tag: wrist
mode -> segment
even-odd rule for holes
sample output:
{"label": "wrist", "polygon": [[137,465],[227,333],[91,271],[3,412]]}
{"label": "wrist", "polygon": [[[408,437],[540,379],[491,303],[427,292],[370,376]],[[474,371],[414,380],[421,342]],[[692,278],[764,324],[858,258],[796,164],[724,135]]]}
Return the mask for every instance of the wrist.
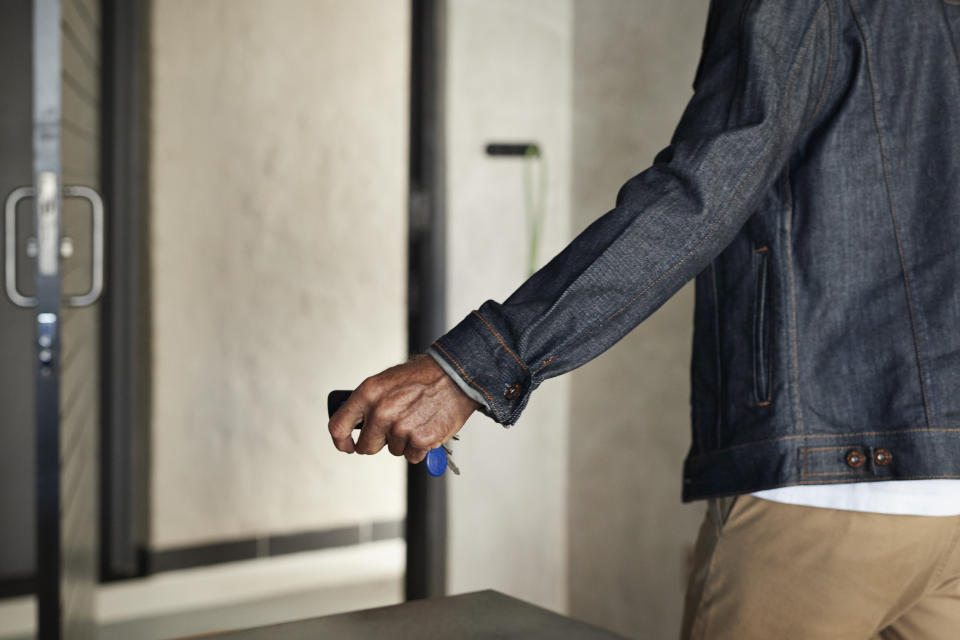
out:
{"label": "wrist", "polygon": [[[479,411],[489,416],[489,408],[481,394],[460,377],[440,355],[431,346],[422,357],[426,357],[433,362],[434,366],[441,370],[461,395],[464,398],[469,400],[469,406],[472,411]],[[467,406],[465,401],[463,406]]]}

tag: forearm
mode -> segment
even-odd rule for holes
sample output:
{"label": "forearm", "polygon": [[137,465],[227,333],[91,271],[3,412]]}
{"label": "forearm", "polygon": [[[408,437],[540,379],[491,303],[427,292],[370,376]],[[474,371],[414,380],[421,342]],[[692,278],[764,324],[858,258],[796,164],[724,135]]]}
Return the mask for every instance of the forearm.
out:
{"label": "forearm", "polygon": [[[730,189],[719,189],[703,183],[700,174],[716,181],[722,176],[706,171],[697,175],[676,161],[672,166],[655,166],[630,181],[620,192],[617,207],[593,223],[554,259],[518,288],[502,305],[489,300],[434,344],[433,350],[443,356],[474,394],[482,397],[496,421],[511,425],[521,412],[531,391],[545,379],[570,371],[602,353],[652,313],[709,263],[723,248],[743,222],[741,212],[750,207],[745,201],[753,191],[753,182],[765,180],[764,167],[746,166],[742,175],[729,177]],[[758,165],[770,138],[759,130],[743,133],[742,149],[753,146]]]}

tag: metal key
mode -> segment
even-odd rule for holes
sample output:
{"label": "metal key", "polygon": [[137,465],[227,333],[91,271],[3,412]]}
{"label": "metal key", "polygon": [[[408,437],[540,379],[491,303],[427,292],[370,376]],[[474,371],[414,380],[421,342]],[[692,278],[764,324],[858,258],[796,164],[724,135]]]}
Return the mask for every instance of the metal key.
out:
{"label": "metal key", "polygon": [[453,461],[451,457],[453,452],[445,444],[441,446],[447,454],[447,464],[450,470],[456,475],[460,476],[460,471],[457,465]]}

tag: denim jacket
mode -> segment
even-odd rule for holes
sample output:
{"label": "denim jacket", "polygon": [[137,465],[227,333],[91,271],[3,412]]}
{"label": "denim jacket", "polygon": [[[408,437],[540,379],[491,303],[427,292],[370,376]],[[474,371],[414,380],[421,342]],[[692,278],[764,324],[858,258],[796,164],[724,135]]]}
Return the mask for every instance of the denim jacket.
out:
{"label": "denim jacket", "polygon": [[683,500],[740,493],[787,485],[920,478],[960,478],[960,60],[960,3],[946,0],[713,0],[692,97],[671,141],[650,167],[622,186],[614,209],[599,218],[501,304],[489,300],[431,346],[430,353],[500,424],[514,424],[540,382],[584,364],[614,344],[695,277],[694,353],[691,368],[692,440],[683,475]]}

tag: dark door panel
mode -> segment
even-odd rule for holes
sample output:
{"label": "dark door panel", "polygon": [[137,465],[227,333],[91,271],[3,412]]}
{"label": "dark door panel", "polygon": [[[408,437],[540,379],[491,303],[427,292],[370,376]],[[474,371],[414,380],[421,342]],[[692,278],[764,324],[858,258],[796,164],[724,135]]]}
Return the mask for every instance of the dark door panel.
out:
{"label": "dark door panel", "polygon": [[[33,327],[31,314],[12,304],[5,294],[0,299],[0,523],[0,583],[12,586],[0,592],[9,592],[15,584],[17,592],[27,585],[35,570],[34,521],[34,473],[35,467],[34,430],[34,382],[29,372],[33,369]],[[4,0],[0,5],[0,60],[4,61],[6,88],[0,95],[0,196],[5,199],[15,188],[32,184],[32,127],[31,0]],[[30,201],[24,201],[17,209],[18,286],[30,296],[34,293],[34,273],[25,252],[27,239],[32,233],[32,209]],[[6,244],[4,225],[0,225],[0,248]]]}

